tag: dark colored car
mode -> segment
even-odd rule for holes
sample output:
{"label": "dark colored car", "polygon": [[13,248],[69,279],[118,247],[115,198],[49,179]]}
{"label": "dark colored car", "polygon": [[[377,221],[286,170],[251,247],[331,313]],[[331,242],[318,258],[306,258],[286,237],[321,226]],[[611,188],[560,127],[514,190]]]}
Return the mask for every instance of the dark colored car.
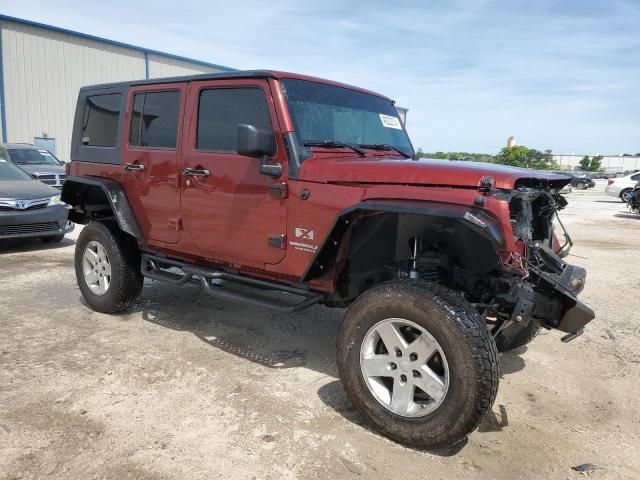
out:
{"label": "dark colored car", "polygon": [[60,189],[66,177],[63,163],[47,150],[28,144],[3,144],[0,148],[5,151],[11,161],[28,173],[34,178],[54,187]]}
{"label": "dark colored car", "polygon": [[80,90],[74,125],[69,172],[61,198],[72,207],[69,219],[85,225],[76,245],[76,280],[89,307],[107,314],[124,310],[139,296],[145,277],[178,286],[196,282],[207,295],[281,313],[298,311],[315,304],[348,308],[337,341],[337,367],[349,399],[368,422],[393,440],[424,448],[446,447],[461,441],[477,427],[495,400],[499,379],[498,352],[524,346],[542,327],[565,332],[565,342],[577,337],[595,313],[577,298],[584,286],[586,271],[562,261],[571,241],[560,247],[553,219],[568,204],[560,192],[570,179],[549,173],[485,163],[418,160],[392,100],[366,90],[316,78],[273,71],[234,72],[86,87]]}
{"label": "dark colored car", "polygon": [[561,175],[567,176],[571,178],[570,182],[571,186],[579,190],[583,190],[595,187],[595,183],[590,174],[578,171],[558,171],[554,173]]}
{"label": "dark colored car", "polygon": [[73,230],[73,224],[67,220],[67,209],[60,199],[60,192],[56,189],[34,179],[7,159],[0,157],[0,240],[35,238],[40,238],[46,242],[58,242],[62,240],[65,234]]}

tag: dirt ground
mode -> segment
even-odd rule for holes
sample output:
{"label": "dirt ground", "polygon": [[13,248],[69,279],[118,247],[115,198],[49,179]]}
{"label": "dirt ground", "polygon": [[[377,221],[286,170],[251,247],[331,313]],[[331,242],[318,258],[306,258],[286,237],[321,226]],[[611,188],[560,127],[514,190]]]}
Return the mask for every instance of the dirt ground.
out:
{"label": "dirt ground", "polygon": [[125,315],[109,316],[92,312],[82,302],[73,271],[74,234],[57,247],[35,242],[0,252],[0,478],[154,479],[427,478],[438,479],[489,478],[584,478],[571,468],[589,462],[597,467],[590,478],[640,478],[640,216],[627,214],[623,203],[604,195],[601,181],[594,191],[572,193],[563,217],[576,243],[569,261],[586,267],[590,275],[582,297],[598,314],[581,338],[562,345],[559,332],[543,332],[525,351],[501,356],[501,386],[492,412],[461,450],[438,454],[413,450],[396,444],[370,431],[351,407],[337,379],[333,350],[342,312],[321,307],[290,315],[279,315],[208,298],[196,287],[177,288],[149,281],[137,306]]}

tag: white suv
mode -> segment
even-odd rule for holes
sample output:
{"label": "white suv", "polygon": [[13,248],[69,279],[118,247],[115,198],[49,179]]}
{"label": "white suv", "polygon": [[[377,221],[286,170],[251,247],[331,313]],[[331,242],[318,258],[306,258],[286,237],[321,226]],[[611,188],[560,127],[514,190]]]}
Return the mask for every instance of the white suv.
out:
{"label": "white suv", "polygon": [[624,203],[628,202],[630,193],[634,187],[640,180],[640,171],[623,177],[609,179],[608,184],[605,189],[606,194],[612,196],[620,198]]}

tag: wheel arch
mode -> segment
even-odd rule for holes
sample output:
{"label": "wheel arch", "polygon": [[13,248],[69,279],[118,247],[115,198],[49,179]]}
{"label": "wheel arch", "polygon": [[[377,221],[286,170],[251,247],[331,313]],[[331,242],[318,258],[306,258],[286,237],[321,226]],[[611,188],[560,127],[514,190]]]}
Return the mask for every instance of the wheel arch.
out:
{"label": "wheel arch", "polygon": [[68,219],[75,223],[86,224],[93,220],[113,217],[117,223],[120,230],[132,236],[138,243],[142,243],[144,238],[138,222],[124,190],[121,184],[114,180],[97,177],[77,177],[71,176],[66,179],[61,192],[61,200],[71,206]]}
{"label": "wheel arch", "polygon": [[417,230],[436,232],[439,239],[450,237],[449,246],[469,261],[473,261],[470,248],[474,246],[472,240],[482,239],[486,249],[490,249],[497,263],[498,257],[496,251],[504,246],[504,237],[499,222],[491,214],[479,208],[468,206],[433,202],[390,200],[368,200],[340,212],[303,275],[302,281],[333,278],[336,282],[338,276],[354,258],[354,251],[361,249],[370,239],[375,238],[374,246],[357,261],[368,262],[383,262],[389,259],[389,251],[393,251],[395,256],[403,247],[402,242]]}

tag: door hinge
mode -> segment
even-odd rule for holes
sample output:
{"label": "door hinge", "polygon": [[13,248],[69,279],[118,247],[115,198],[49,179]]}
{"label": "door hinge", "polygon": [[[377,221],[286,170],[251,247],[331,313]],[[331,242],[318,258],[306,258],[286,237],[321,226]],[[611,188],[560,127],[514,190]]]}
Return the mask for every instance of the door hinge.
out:
{"label": "door hinge", "polygon": [[177,231],[182,231],[183,226],[182,222],[182,218],[170,218],[168,221],[168,226],[173,229]]}
{"label": "door hinge", "polygon": [[268,245],[275,248],[284,249],[286,248],[286,236],[287,235],[284,234],[280,235],[275,235],[269,236],[268,241]]}
{"label": "door hinge", "polygon": [[286,199],[288,196],[288,187],[286,183],[277,183],[271,185],[268,190],[269,194],[274,197],[282,199]]}

